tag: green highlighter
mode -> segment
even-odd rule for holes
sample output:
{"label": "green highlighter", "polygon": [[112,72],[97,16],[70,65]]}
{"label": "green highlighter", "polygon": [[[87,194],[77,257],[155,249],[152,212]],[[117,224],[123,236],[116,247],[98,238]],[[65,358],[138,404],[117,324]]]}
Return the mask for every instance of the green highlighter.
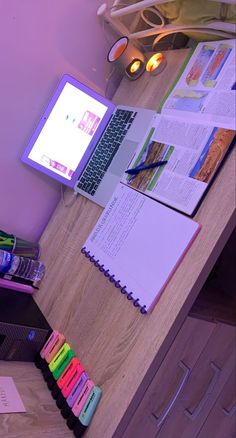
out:
{"label": "green highlighter", "polygon": [[58,365],[65,355],[71,348],[69,344],[65,342],[62,346],[58,351],[49,364],[49,368],[52,373],[55,369],[56,369]]}
{"label": "green highlighter", "polygon": [[73,357],[75,357],[75,352],[70,348],[65,354],[62,359],[59,363],[55,370],[54,369],[53,373],[52,373],[55,380],[58,380],[61,375],[67,366],[70,362]]}
{"label": "green highlighter", "polygon": [[54,357],[50,363],[49,368],[55,380],[59,380],[58,379],[62,373],[73,357],[75,357],[75,352],[73,351],[68,343],[64,343],[60,350],[58,352]]}

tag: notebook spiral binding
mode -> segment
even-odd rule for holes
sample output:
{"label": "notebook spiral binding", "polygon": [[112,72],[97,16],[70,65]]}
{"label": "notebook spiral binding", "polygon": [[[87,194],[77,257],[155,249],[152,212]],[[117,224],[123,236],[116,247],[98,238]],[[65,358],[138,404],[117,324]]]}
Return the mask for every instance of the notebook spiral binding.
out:
{"label": "notebook spiral binding", "polygon": [[128,300],[132,301],[134,306],[141,309],[139,309],[142,314],[146,314],[147,313],[146,306],[141,306],[139,302],[139,298],[135,299],[133,297],[133,292],[128,292],[126,288],[127,287],[120,284],[120,280],[116,279],[114,275],[110,273],[109,269],[106,269],[103,264],[100,264],[99,259],[95,259],[94,255],[91,255],[90,251],[87,251],[85,246],[81,249],[81,253],[85,255],[99,270],[99,271],[103,273],[105,277],[107,277],[111,283],[113,283],[116,288],[119,289],[121,293],[125,295]]}

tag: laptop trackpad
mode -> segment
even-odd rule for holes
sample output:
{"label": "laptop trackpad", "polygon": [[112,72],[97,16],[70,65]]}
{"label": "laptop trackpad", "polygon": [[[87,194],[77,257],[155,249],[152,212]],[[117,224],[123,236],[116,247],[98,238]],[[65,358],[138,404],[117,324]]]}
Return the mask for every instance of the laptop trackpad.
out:
{"label": "laptop trackpad", "polygon": [[108,171],[118,176],[121,176],[128,167],[127,167],[133,156],[139,143],[131,140],[124,140],[120,146],[120,147],[112,161],[110,167],[109,165]]}

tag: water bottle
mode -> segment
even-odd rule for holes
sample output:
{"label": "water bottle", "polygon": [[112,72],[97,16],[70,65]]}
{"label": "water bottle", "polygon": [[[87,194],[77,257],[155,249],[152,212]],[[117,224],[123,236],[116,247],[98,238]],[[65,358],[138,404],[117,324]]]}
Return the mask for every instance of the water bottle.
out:
{"label": "water bottle", "polygon": [[5,273],[7,273],[11,267],[12,266],[12,262],[13,256],[12,254],[6,251],[2,250],[0,250],[0,272]]}
{"label": "water bottle", "polygon": [[4,250],[0,250],[0,272],[11,276],[18,277],[31,281],[34,287],[39,287],[45,273],[45,266],[42,262],[21,256],[17,256]]}

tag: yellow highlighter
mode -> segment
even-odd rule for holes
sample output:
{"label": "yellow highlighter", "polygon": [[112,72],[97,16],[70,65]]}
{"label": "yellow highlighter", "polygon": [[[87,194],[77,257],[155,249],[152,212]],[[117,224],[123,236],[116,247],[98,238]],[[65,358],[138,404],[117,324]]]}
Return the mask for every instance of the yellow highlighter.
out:
{"label": "yellow highlighter", "polygon": [[61,361],[62,361],[65,356],[71,348],[69,344],[65,342],[58,352],[57,353],[53,358],[49,364],[49,368],[51,372],[53,372]]}

